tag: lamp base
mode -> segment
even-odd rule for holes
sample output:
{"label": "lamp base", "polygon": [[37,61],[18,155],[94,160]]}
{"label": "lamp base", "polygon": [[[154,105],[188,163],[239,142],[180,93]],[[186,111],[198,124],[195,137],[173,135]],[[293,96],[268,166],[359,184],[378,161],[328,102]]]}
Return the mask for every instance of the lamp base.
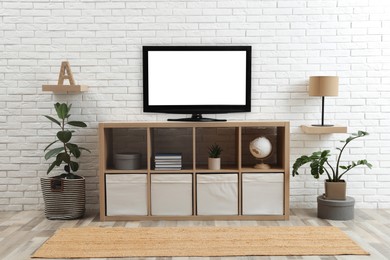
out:
{"label": "lamp base", "polygon": [[260,163],[262,164],[257,164],[253,167],[256,169],[262,169],[266,170],[271,169],[271,166],[268,164]]}
{"label": "lamp base", "polygon": [[312,124],[312,126],[321,127],[331,127],[335,125],[331,125],[325,124],[327,125],[317,124]]}

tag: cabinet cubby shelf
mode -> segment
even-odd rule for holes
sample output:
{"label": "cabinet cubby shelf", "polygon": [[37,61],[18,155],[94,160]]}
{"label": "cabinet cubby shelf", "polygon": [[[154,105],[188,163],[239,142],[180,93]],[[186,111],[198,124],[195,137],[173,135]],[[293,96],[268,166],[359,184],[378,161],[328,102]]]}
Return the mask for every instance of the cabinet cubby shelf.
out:
{"label": "cabinet cubby shelf", "polygon": [[[233,121],[229,122],[115,122],[99,123],[99,174],[100,196],[100,217],[101,221],[122,220],[285,220],[289,218],[289,122],[244,122]],[[265,135],[271,142],[273,146],[273,153],[263,162],[270,165],[271,169],[257,169],[253,167],[257,162],[249,150],[249,143],[256,138]],[[219,192],[219,181],[233,189],[231,194],[219,194],[214,196],[222,198],[231,197],[230,213],[213,212],[213,206],[209,207],[211,211],[203,206],[216,197],[207,200],[208,192]],[[154,170],[154,155],[158,153],[182,153],[182,170]],[[135,153],[139,154],[141,168],[128,170],[115,169],[114,154]],[[208,147],[216,142],[223,148],[221,170],[211,170],[207,168]],[[186,213],[180,213],[170,212],[170,207],[180,204],[176,202],[167,200],[167,209],[165,213],[161,203],[156,209],[156,202],[152,197],[160,200],[161,196],[166,196],[173,200],[187,199]],[[268,209],[267,204],[278,204],[276,209]],[[277,203],[269,203],[269,198],[278,198]],[[185,194],[168,194],[179,190]],[[192,206],[192,213],[188,213],[188,205]],[[266,191],[272,194],[264,194],[256,193]],[[248,207],[255,202],[255,208]],[[250,183],[257,180],[258,184]],[[260,185],[258,189],[253,185]],[[269,186],[276,185],[274,189]]]}
{"label": "cabinet cubby shelf", "polygon": [[[248,168],[235,169],[237,168],[228,169],[212,170],[204,168],[198,168],[195,170],[189,170],[191,169],[185,170],[149,170],[152,173],[170,173],[174,174],[187,173],[236,173],[238,172],[249,173],[253,172],[258,173],[279,172],[284,172],[284,168],[273,168],[265,170],[261,169],[257,169],[246,167]],[[104,172],[106,173],[113,174],[143,174],[148,172],[148,170],[147,169],[129,170],[108,169]]]}

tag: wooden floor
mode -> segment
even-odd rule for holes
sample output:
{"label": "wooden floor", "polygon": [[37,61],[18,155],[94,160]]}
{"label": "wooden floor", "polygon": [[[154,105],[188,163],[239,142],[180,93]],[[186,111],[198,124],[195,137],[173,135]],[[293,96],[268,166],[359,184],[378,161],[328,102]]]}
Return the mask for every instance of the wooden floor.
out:
{"label": "wooden floor", "polygon": [[[369,256],[334,256],[282,257],[223,257],[201,258],[188,258],[184,257],[170,258],[159,258],[162,259],[211,259],[215,260],[219,259],[223,260],[228,259],[246,259],[250,260],[255,259],[325,259],[323,260],[338,259],[364,260],[373,259],[390,259],[390,209],[355,209],[355,219],[350,221],[330,221],[316,218],[316,209],[292,209],[290,221],[166,221],[100,222],[97,213],[89,213],[82,220],[66,221],[51,221],[46,219],[41,211],[9,212],[0,212],[0,259],[19,260],[30,259],[30,255],[44,243],[57,229],[65,227],[96,226],[124,226],[128,227],[147,226],[300,226],[304,225],[311,226],[325,226],[330,225],[339,227],[365,250],[372,254]],[[157,259],[155,258],[141,258],[144,259]],[[140,258],[127,258],[132,260]],[[126,258],[118,258],[122,260]]]}

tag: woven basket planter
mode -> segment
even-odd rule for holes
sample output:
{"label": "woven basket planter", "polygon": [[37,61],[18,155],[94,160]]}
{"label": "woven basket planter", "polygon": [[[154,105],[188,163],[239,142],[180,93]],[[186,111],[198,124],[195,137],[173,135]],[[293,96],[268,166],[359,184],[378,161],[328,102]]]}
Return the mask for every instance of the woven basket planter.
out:
{"label": "woven basket planter", "polygon": [[75,219],[83,217],[85,213],[85,178],[77,179],[68,179],[46,178],[41,178],[41,186],[43,194],[45,205],[45,215],[47,219],[56,220],[60,220]]}

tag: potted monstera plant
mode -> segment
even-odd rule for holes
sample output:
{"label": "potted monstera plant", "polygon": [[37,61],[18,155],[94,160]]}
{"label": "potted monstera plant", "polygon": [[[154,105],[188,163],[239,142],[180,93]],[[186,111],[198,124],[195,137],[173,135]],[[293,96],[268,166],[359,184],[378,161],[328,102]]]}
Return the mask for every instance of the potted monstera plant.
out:
{"label": "potted monstera plant", "polygon": [[45,214],[48,219],[74,219],[81,218],[85,212],[85,178],[75,174],[79,168],[79,163],[74,160],[80,158],[82,151],[86,151],[91,152],[87,149],[79,146],[73,142],[71,140],[75,131],[70,128],[75,127],[86,127],[86,123],[79,121],[70,121],[70,115],[71,106],[64,103],[56,103],[54,106],[58,119],[47,115],[44,116],[60,128],[55,135],[55,140],[48,145],[44,150],[46,160],[52,160],[47,172],[48,175],[54,168],[63,166],[63,173],[52,177],[41,178],[41,185],[45,206]]}
{"label": "potted monstera plant", "polygon": [[212,144],[208,149],[209,158],[208,159],[208,168],[212,170],[219,170],[221,167],[221,160],[220,156],[222,152],[222,148],[217,144]]}
{"label": "potted monstera plant", "polygon": [[329,150],[313,152],[310,156],[304,155],[296,159],[295,163],[293,164],[293,168],[292,175],[295,176],[299,174],[298,170],[305,164],[310,163],[311,173],[312,176],[317,179],[324,173],[328,176],[325,182],[325,199],[344,200],[346,199],[346,182],[342,179],[346,173],[350,171],[354,168],[358,166],[366,166],[371,169],[372,165],[365,159],[361,160],[353,161],[346,165],[341,164],[341,158],[344,151],[348,144],[357,139],[368,135],[368,133],[363,131],[359,131],[351,135],[344,141],[340,141],[345,144],[340,148],[336,149],[340,152],[336,158],[336,164],[332,166],[328,160],[331,155]]}

